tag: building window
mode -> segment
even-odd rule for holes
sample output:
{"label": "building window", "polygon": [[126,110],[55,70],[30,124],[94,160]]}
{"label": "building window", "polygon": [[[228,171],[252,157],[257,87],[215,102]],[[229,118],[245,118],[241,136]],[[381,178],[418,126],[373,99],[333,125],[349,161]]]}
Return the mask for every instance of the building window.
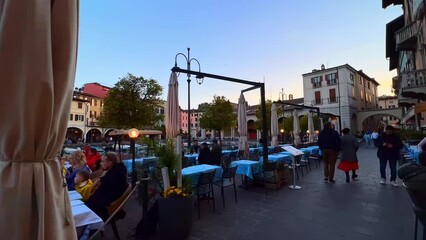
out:
{"label": "building window", "polygon": [[74,121],[78,121],[79,118],[78,115],[74,115]]}
{"label": "building window", "polygon": [[97,106],[97,101],[98,100],[94,99],[94,106]]}
{"label": "building window", "polygon": [[315,94],[315,103],[317,104],[321,104],[322,103],[321,99],[321,95],[320,91],[316,91]]}
{"label": "building window", "polygon": [[360,92],[360,99],[363,100],[364,100],[364,95],[362,89]]}
{"label": "building window", "polygon": [[327,83],[327,85],[333,85],[337,84],[337,75],[336,73],[333,73],[325,75],[325,79]]}
{"label": "building window", "polygon": [[73,114],[70,114],[70,119],[68,120],[72,121],[73,119]]}
{"label": "building window", "polygon": [[195,127],[198,127],[198,124],[195,124]]}
{"label": "building window", "polygon": [[352,97],[356,99],[355,89],[352,85]]}
{"label": "building window", "polygon": [[382,106],[379,106],[380,109],[382,109]]}
{"label": "building window", "polygon": [[82,109],[83,105],[83,103],[79,102],[78,104],[78,108],[81,109]]}
{"label": "building window", "polygon": [[354,76],[351,72],[350,75],[350,80],[352,84],[354,81]]}
{"label": "building window", "polygon": [[89,113],[90,118],[94,117],[93,116],[93,112],[91,110]]}
{"label": "building window", "polygon": [[363,78],[361,76],[359,79],[359,84],[363,85],[362,84],[363,82]]}
{"label": "building window", "polygon": [[97,116],[97,112],[95,110],[94,112],[94,118],[98,117]]}
{"label": "building window", "polygon": [[367,88],[370,89],[370,82],[367,82]]}
{"label": "building window", "polygon": [[160,114],[164,115],[164,108],[161,108],[160,110]]}
{"label": "building window", "polygon": [[322,77],[323,76],[319,76],[311,78],[311,83],[312,83],[314,88],[316,88],[321,87]]}
{"label": "building window", "polygon": [[195,119],[196,123],[198,120],[197,116]]}
{"label": "building window", "polygon": [[329,101],[330,103],[334,103],[337,102],[336,93],[336,89],[332,88],[334,89],[329,89]]}
{"label": "building window", "polygon": [[393,101],[391,100],[390,99],[389,104],[393,104]]}

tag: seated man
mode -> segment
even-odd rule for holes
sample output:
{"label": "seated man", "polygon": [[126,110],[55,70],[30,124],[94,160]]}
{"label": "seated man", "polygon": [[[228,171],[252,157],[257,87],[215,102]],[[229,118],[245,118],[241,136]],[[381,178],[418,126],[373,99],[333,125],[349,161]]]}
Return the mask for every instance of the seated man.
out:
{"label": "seated man", "polygon": [[207,144],[208,143],[202,143],[201,148],[199,152],[198,160],[199,164],[211,164],[211,155],[210,150]]}
{"label": "seated man", "polygon": [[107,220],[109,215],[107,208],[110,204],[116,200],[124,193],[127,188],[127,172],[126,168],[123,163],[119,163],[119,159],[116,153],[112,152],[108,152],[102,157],[101,164],[101,168],[107,173],[94,183],[93,190],[93,194],[89,198],[85,204],[100,217],[105,221]]}
{"label": "seated man", "polygon": [[196,139],[195,138],[194,143],[190,148],[190,153],[192,154],[196,153],[194,154],[198,154],[200,150],[200,148],[198,144],[198,140]]}
{"label": "seated man", "polygon": [[222,152],[222,147],[219,145],[217,140],[215,138],[213,141],[213,146],[211,152],[211,163],[214,165],[219,165],[221,164]]}

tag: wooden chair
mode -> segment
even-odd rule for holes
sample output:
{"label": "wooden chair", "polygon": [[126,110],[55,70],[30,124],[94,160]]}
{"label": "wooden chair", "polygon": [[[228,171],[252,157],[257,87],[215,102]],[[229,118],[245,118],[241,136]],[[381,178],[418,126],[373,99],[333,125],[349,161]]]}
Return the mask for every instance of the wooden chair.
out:
{"label": "wooden chair", "polygon": [[101,232],[104,227],[105,226],[109,223],[111,224],[114,235],[114,238],[120,240],[120,238],[116,224],[116,222],[120,219],[124,219],[124,218],[126,214],[122,209],[130,197],[138,187],[140,183],[139,180],[136,184],[136,186],[132,189],[131,185],[129,182],[127,188],[123,194],[108,207],[107,208],[109,215],[108,219],[105,222],[102,227],[101,227],[91,236],[90,240],[93,240],[97,234]]}

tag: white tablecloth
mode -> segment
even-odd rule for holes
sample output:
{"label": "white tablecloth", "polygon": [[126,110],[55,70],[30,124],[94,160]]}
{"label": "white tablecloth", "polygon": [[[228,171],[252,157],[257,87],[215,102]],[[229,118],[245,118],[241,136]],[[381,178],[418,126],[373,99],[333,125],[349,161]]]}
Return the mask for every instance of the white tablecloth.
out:
{"label": "white tablecloth", "polygon": [[96,229],[100,228],[103,224],[103,223],[102,219],[98,216],[90,209],[84,204],[79,204],[81,205],[77,205],[70,207],[72,208],[72,212],[75,224],[75,227],[79,227],[87,225],[91,225],[91,229]]}
{"label": "white tablecloth", "polygon": [[81,200],[82,198],[82,197],[78,192],[74,190],[75,191],[69,191],[69,195],[70,201],[77,200]]}

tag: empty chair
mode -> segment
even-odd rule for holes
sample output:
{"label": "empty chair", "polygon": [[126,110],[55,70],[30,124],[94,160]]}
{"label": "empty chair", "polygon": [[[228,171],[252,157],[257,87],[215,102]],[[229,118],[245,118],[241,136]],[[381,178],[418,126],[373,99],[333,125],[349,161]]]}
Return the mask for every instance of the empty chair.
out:
{"label": "empty chair", "polygon": [[210,194],[211,194],[213,202],[213,210],[215,213],[215,200],[214,195],[213,182],[216,170],[212,170],[214,171],[211,171],[200,173],[199,179],[197,184],[195,187],[195,193],[197,197],[198,214],[199,220],[200,218],[200,203],[201,197],[207,197],[209,203],[210,198]]}
{"label": "empty chair", "polygon": [[237,204],[237,197],[235,179],[235,174],[238,166],[237,166],[229,168],[225,167],[224,166],[223,171],[222,178],[214,183],[215,185],[220,187],[221,189],[221,197],[223,202],[223,206],[225,209],[225,201],[224,188],[233,186],[234,192],[235,201]]}

